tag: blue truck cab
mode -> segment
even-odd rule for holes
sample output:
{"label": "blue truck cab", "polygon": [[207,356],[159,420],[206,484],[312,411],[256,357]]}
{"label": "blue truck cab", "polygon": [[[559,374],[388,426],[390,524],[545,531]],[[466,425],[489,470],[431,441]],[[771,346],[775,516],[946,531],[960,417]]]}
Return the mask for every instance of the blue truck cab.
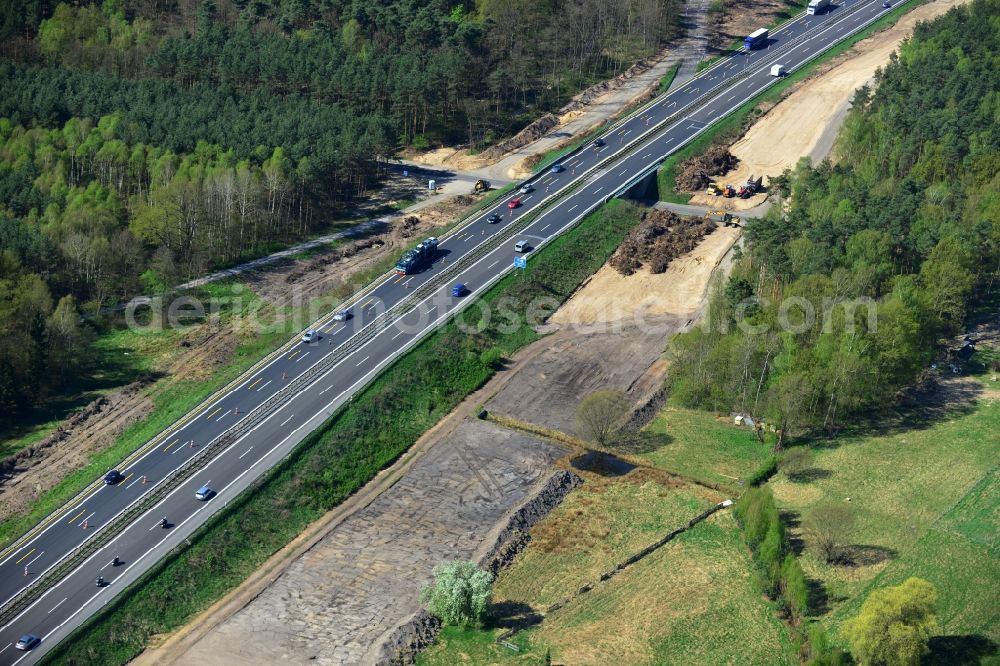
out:
{"label": "blue truck cab", "polygon": [[764,28],[760,28],[749,35],[745,39],[745,46],[748,51],[759,47],[766,44],[768,39],[768,29]]}

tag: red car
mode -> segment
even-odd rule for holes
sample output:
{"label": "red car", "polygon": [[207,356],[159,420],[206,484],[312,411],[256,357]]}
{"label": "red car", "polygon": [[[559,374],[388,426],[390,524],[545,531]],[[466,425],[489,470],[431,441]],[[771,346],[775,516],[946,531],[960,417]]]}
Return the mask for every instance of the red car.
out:
{"label": "red car", "polygon": [[518,208],[521,204],[521,199],[519,198],[514,198],[508,202],[508,207],[509,209],[513,209]]}

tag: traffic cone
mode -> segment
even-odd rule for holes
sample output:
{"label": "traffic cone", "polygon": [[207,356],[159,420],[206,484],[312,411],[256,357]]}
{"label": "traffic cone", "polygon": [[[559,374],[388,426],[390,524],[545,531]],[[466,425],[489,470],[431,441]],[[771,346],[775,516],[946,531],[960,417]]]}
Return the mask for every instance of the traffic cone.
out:
{"label": "traffic cone", "polygon": [[24,571],[24,575],[25,577],[29,576],[29,570],[27,566],[25,566]]}
{"label": "traffic cone", "polygon": [[239,414],[239,410],[238,407],[234,407],[234,415],[238,415]]}
{"label": "traffic cone", "polygon": [[286,373],[284,372],[282,372],[281,380],[286,380]]}
{"label": "traffic cone", "polygon": [[141,481],[142,484],[146,484],[147,482],[147,476],[145,475],[143,475]]}
{"label": "traffic cone", "polygon": [[194,444],[193,440],[189,440],[189,448],[193,448]]}
{"label": "traffic cone", "polygon": [[82,524],[82,528],[86,530],[87,529],[88,529],[89,524],[87,519],[85,519]]}

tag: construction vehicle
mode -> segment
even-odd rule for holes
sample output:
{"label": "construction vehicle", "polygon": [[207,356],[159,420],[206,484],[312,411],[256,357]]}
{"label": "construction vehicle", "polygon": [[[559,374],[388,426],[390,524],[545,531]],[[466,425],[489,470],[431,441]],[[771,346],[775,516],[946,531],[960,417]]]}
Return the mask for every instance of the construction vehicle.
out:
{"label": "construction vehicle", "polygon": [[415,273],[429,266],[437,255],[439,240],[433,237],[425,240],[419,244],[412,250],[405,253],[397,263],[394,270],[397,275],[405,275]]}
{"label": "construction vehicle", "polygon": [[708,195],[715,196],[719,195],[723,192],[715,181],[711,181],[708,186],[706,192]]}
{"label": "construction vehicle", "polygon": [[755,194],[760,190],[762,182],[762,177],[755,178],[751,175],[744,185],[740,186],[737,192],[737,197],[745,199]]}
{"label": "construction vehicle", "polygon": [[735,188],[731,185],[726,185],[722,195],[726,198],[733,198],[737,192]]}
{"label": "construction vehicle", "polygon": [[704,218],[707,220],[722,224],[725,226],[738,226],[733,215],[727,211],[720,210],[716,211],[710,211],[705,213]]}
{"label": "construction vehicle", "polygon": [[488,181],[480,179],[475,182],[472,193],[475,194],[488,191],[490,188],[490,184]]}

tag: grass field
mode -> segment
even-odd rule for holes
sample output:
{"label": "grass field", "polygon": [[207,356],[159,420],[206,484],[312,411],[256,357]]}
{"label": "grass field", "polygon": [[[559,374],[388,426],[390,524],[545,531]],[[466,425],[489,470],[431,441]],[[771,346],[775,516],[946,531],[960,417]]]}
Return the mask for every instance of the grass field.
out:
{"label": "grass field", "polygon": [[737,492],[740,487],[737,479],[745,478],[770,458],[770,445],[761,443],[749,429],[735,426],[729,418],[716,417],[705,412],[669,407],[659,414],[647,428],[651,432],[665,435],[670,439],[670,443],[642,456],[654,466],[700,481],[718,485]]}
{"label": "grass field", "polygon": [[913,575],[924,577],[938,587],[941,630],[943,635],[977,637],[1000,644],[1000,485],[998,465],[1000,458],[1000,391],[989,387],[973,405],[955,406],[940,419],[882,434],[849,437],[817,446],[806,481],[793,482],[780,473],[771,483],[777,502],[794,519],[805,515],[819,502],[848,503],[856,515],[851,543],[859,558],[855,566],[827,565],[807,550],[801,559],[806,575],[822,582],[828,596],[820,618],[838,635],[844,620],[856,614],[871,589],[898,583]]}
{"label": "grass field", "polygon": [[518,561],[518,565],[499,578],[495,591],[496,599],[527,604],[538,610],[560,600],[669,531],[680,526],[719,500],[695,489],[674,489],[656,481],[654,476],[640,469],[618,479],[603,479],[590,474],[582,487],[568,496],[532,533],[533,543]]}
{"label": "grass field", "polygon": [[[771,605],[759,594],[750,574],[751,564],[733,517],[725,511],[694,527],[640,562],[545,617],[539,625],[516,634],[513,641],[520,649],[516,653],[494,642],[495,631],[444,630],[438,642],[421,656],[419,663],[426,666],[461,664],[542,664],[547,650],[556,664],[795,664],[795,649]],[[555,560],[551,568],[525,568],[541,548],[533,542],[525,553],[498,581],[498,598],[535,587],[530,579],[543,580],[560,568]]]}

